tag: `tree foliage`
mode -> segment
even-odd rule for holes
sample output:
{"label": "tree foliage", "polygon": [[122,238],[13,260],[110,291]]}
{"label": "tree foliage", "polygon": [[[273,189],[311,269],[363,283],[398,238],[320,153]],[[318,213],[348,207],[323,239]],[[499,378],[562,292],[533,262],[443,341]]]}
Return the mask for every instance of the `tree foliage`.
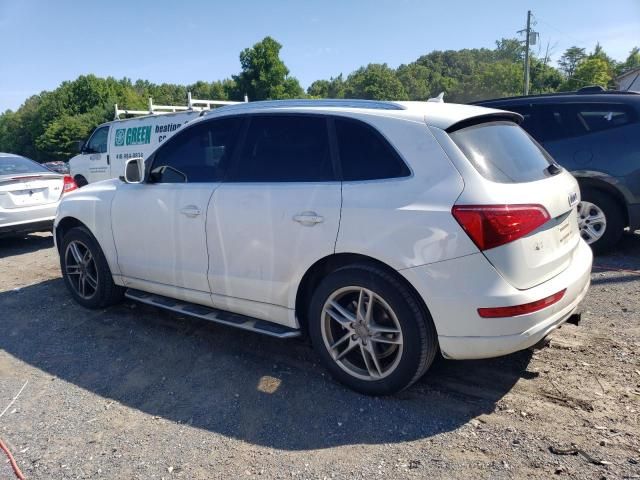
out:
{"label": "tree foliage", "polygon": [[280,99],[295,98],[303,95],[303,91],[296,78],[289,76],[289,70],[279,56],[282,45],[269,36],[251,47],[240,52],[240,60],[242,71],[239,75],[233,77],[236,85],[234,97],[240,99],[246,94],[253,100]]}
{"label": "tree foliage", "polygon": [[[280,57],[282,46],[270,36],[240,52],[240,72],[227,79],[211,81],[199,81],[191,85],[155,84],[145,80],[102,78],[91,75],[83,75],[72,81],[66,81],[53,91],[46,91],[26,99],[17,111],[7,111],[0,115],[0,151],[20,153],[40,161],[66,159],[72,156],[72,145],[75,140],[86,138],[95,126],[112,118],[115,102],[121,108],[145,110],[150,96],[156,104],[184,105],[189,90],[194,98],[242,100],[246,93],[250,100],[277,99],[304,97],[305,93]],[[404,100],[426,100],[444,91],[449,102],[465,102],[486,98],[522,94],[524,46],[518,39],[503,38],[497,41],[494,48],[433,51],[395,69],[385,64],[370,64],[360,68],[345,77],[341,74],[334,77],[313,81],[305,94],[312,98],[350,98]],[[588,85],[612,86],[613,77],[640,65],[640,49],[634,47],[624,62],[615,62],[598,44],[590,54],[575,45],[564,52],[555,68],[548,64],[548,59],[530,55],[530,89],[532,93],[572,90]]]}

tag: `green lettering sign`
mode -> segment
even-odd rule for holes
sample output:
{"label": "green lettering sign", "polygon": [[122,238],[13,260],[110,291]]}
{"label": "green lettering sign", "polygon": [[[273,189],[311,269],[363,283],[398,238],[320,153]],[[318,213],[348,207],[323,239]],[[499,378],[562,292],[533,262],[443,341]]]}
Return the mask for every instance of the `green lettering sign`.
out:
{"label": "green lettering sign", "polygon": [[126,128],[126,134],[123,128],[116,131],[116,135],[115,144],[116,146],[149,144],[151,140],[151,126],[144,126],[140,127]]}

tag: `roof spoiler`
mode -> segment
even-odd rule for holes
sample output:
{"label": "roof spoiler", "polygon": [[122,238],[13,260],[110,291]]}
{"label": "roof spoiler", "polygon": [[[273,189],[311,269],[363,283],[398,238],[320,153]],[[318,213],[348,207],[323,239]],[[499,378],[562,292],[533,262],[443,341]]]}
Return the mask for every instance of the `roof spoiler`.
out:
{"label": "roof spoiler", "polygon": [[445,130],[448,134],[474,125],[497,121],[507,121],[519,124],[523,121],[524,117],[517,113],[504,111],[506,112],[498,112],[479,115],[462,120],[450,126]]}

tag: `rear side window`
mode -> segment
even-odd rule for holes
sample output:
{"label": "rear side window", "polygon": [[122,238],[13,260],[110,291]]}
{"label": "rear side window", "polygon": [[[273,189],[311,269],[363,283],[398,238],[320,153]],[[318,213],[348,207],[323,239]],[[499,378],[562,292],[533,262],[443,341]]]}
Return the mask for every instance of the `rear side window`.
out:
{"label": "rear side window", "polygon": [[478,171],[489,180],[502,183],[519,183],[540,180],[549,176],[547,169],[553,162],[550,156],[522,129],[512,122],[498,121],[474,125],[449,133],[452,139]]}
{"label": "rear side window", "polygon": [[242,122],[242,118],[236,117],[203,122],[197,124],[180,132],[168,140],[154,156],[150,175],[151,181],[158,183],[181,183],[216,182],[221,181],[229,165],[239,135]]}
{"label": "rear side window", "polygon": [[258,115],[251,117],[243,147],[233,172],[228,181],[243,182],[314,182],[333,181],[335,178],[329,145],[327,119],[320,116],[288,115],[272,115],[262,116]]}
{"label": "rear side window", "polygon": [[586,133],[601,131],[626,125],[636,121],[635,111],[627,106],[612,104],[585,104],[577,107],[577,115],[580,122]]}
{"label": "rear side window", "polygon": [[558,140],[569,137],[575,134],[576,128],[572,110],[570,106],[560,105],[538,105],[532,106],[524,105],[503,107],[504,109],[520,113],[525,118],[520,126],[524,129],[539,142],[546,142]]}
{"label": "rear side window", "polygon": [[336,118],[335,123],[336,134],[342,171],[342,177],[344,181],[384,179],[410,176],[410,171],[406,165],[393,148],[374,128],[362,122],[355,120]]}

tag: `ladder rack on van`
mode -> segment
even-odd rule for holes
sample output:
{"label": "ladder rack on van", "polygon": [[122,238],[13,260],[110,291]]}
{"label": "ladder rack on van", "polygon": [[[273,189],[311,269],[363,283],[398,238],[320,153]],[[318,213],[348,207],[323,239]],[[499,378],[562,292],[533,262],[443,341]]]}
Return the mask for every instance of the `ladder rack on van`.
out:
{"label": "ladder rack on van", "polygon": [[[117,104],[114,105],[115,112],[114,119],[116,120],[120,119],[120,115],[128,115],[132,116],[141,115],[147,115],[173,113],[181,111],[201,111],[210,110],[216,106],[221,106],[238,104],[243,102],[216,100],[207,100],[193,99],[190,92],[187,93],[187,106],[156,105],[153,103],[152,97],[149,97],[148,104],[148,110],[135,110],[119,109]],[[244,101],[248,101],[246,94]]]}

